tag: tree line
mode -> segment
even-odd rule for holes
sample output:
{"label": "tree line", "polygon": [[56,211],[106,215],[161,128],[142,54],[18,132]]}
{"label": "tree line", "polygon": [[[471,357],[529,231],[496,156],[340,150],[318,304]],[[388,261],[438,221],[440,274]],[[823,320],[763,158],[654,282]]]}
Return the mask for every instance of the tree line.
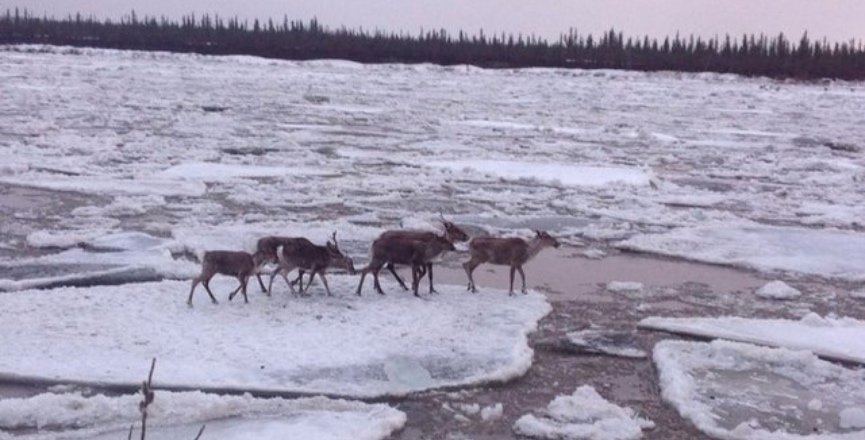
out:
{"label": "tree line", "polygon": [[241,54],[292,60],[331,58],[351,60],[363,63],[431,63],[443,65],[468,64],[491,68],[554,67],[593,69],[622,69],[644,71],[712,72],[808,80],[821,78],[865,80],[865,46],[860,42],[830,42],[825,39],[813,41],[806,33],[793,42],[786,36],[747,35],[707,38],[675,35],[662,40],[629,37],[613,29],[598,36],[583,35],[572,29],[553,42],[533,35],[450,33],[442,29],[421,31],[416,34],[325,27],[316,20],[284,20],[249,21],[206,14],[199,16],[192,14],[175,21],[164,17],[139,17],[134,11],[118,21],[96,19],[92,16],[71,15],[63,19],[36,15],[15,8],[0,16],[0,44],[47,44],[137,50],[183,52],[218,55]]}

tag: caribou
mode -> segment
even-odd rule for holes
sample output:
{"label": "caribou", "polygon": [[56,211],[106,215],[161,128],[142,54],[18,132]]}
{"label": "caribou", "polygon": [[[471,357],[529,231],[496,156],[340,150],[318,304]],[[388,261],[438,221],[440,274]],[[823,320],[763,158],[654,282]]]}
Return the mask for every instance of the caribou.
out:
{"label": "caribou", "polygon": [[[397,273],[394,267],[395,264],[412,264],[410,263],[402,263],[398,261],[389,261],[387,258],[387,248],[391,247],[391,241],[409,241],[414,240],[431,242],[441,237],[437,233],[429,231],[388,230],[381,233],[378,238],[374,241],[370,250],[372,254],[377,254],[380,258],[384,258],[387,269],[392,274],[404,291],[409,289]],[[470,238],[465,232],[452,222],[445,219],[444,214],[439,213],[444,231],[444,237],[451,243],[466,241]],[[434,293],[435,289],[433,285],[432,260],[437,256],[433,256],[423,267],[420,273],[422,279],[424,274],[429,274],[430,293]],[[406,260],[404,256],[400,259]],[[375,279],[378,280],[377,274]]]}
{"label": "caribou", "polygon": [[520,238],[475,237],[469,244],[470,260],[462,264],[468,277],[468,289],[475,294],[477,291],[472,274],[476,267],[484,263],[489,263],[495,265],[506,265],[510,267],[510,282],[509,295],[514,295],[513,285],[516,271],[518,271],[522,280],[522,293],[527,293],[525,276],[522,266],[546,247],[560,247],[559,242],[545,231],[535,230],[535,237],[528,241]]}
{"label": "caribou", "polygon": [[[299,237],[267,236],[259,239],[256,244],[256,250],[254,255],[258,255],[259,266],[255,274],[263,294],[269,292],[265,287],[259,271],[261,267],[269,263],[278,264],[278,247],[313,246],[312,242],[305,238]],[[304,271],[300,269],[298,278],[291,282],[290,286],[296,285],[303,277]]]}
{"label": "caribou", "polygon": [[361,270],[361,276],[356,293],[360,297],[365,276],[372,271],[374,283],[374,289],[380,294],[384,294],[378,279],[379,270],[387,264],[400,264],[412,266],[412,289],[415,296],[419,297],[418,289],[420,281],[425,273],[429,275],[430,281],[430,293],[434,293],[432,278],[431,262],[445,251],[454,251],[455,247],[451,241],[445,236],[434,235],[433,240],[417,239],[410,236],[392,237],[386,239],[380,238],[374,241],[372,247],[372,257],[368,266]]}
{"label": "caribou", "polygon": [[[427,231],[389,230],[382,233],[373,243],[371,247],[371,261],[365,270],[361,272],[361,280],[357,290],[359,296],[366,273],[373,272],[374,286],[379,293],[384,294],[377,277],[382,266],[387,267],[404,290],[409,289],[393,267],[397,264],[413,266],[412,272],[413,284],[421,279],[427,273],[429,277],[429,293],[435,293],[433,278],[432,261],[443,252],[455,250],[453,243],[468,240],[468,235],[461,229],[453,223],[447,220],[440,214],[441,219],[444,229],[443,235]],[[418,250],[424,248],[424,243],[429,244],[433,248],[426,250]],[[428,253],[428,257],[422,258],[421,255]],[[442,240],[447,241],[451,246],[446,245]],[[423,260],[421,264],[415,265],[419,260]],[[430,253],[434,249],[438,249],[435,253]]]}
{"label": "caribou", "polygon": [[272,289],[273,279],[281,273],[292,292],[295,293],[294,288],[287,275],[291,270],[297,268],[301,273],[299,292],[304,294],[304,287],[302,277],[303,270],[310,273],[307,289],[317,273],[324,286],[328,296],[332,296],[324,272],[331,268],[343,268],[353,275],[355,271],[352,259],[340,252],[335,231],[332,236],[332,242],[328,241],[325,246],[315,245],[308,241],[301,240],[289,243],[278,248],[277,253],[279,267],[271,275],[267,291],[269,296]]}
{"label": "caribou", "polygon": [[208,251],[203,254],[201,274],[193,279],[187,303],[191,308],[194,291],[199,283],[203,284],[213,304],[219,304],[209,287],[209,282],[214,275],[221,274],[237,278],[241,284],[229,295],[229,302],[241,290],[243,294],[244,300],[248,304],[247,289],[248,278],[262,265],[260,254],[251,254],[241,251]]}

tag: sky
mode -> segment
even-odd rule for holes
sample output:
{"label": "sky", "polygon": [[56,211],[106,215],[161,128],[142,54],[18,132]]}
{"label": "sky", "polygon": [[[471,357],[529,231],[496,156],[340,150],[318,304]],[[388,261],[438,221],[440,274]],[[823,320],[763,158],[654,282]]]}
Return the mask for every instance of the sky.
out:
{"label": "sky", "polygon": [[857,0],[538,0],[530,1],[521,0],[282,0],[1,0],[0,8],[25,7],[32,12],[62,17],[77,12],[102,18],[119,19],[134,9],[138,15],[152,15],[176,18],[189,13],[214,13],[227,17],[235,16],[246,19],[284,18],[308,20],[314,17],[329,28],[344,27],[416,33],[423,29],[445,29],[454,33],[460,30],[476,35],[481,29],[488,35],[495,33],[533,35],[552,40],[572,28],[596,35],[613,28],[630,36],[660,38],[677,34],[710,37],[728,34],[737,37],[745,33],[776,35],[781,32],[796,41],[807,29],[812,40],[826,38],[830,41],[865,41],[865,26],[861,26],[865,11],[865,1]]}

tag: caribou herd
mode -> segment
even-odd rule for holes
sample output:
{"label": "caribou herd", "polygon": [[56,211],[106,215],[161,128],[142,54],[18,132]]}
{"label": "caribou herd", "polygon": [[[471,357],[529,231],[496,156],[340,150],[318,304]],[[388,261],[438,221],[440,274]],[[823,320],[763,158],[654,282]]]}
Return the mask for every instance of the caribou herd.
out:
{"label": "caribou herd", "polygon": [[[238,278],[239,286],[227,297],[230,301],[240,291],[248,304],[247,283],[254,274],[262,290],[268,296],[272,290],[274,278],[281,274],[292,293],[304,293],[303,275],[309,273],[306,290],[317,273],[329,297],[331,294],[325,274],[328,269],[335,268],[346,270],[352,275],[356,272],[352,259],[341,252],[334,232],[325,245],[317,245],[303,237],[266,236],[257,241],[255,253],[240,251],[206,251],[201,258],[201,273],[193,279],[187,303],[191,308],[194,291],[199,283],[203,285],[214,304],[218,303],[210,289],[209,282],[214,275],[221,274]],[[446,251],[455,251],[454,243],[468,241],[469,237],[463,230],[442,216],[443,233],[403,230],[384,231],[371,245],[371,258],[369,264],[359,271],[361,275],[356,294],[360,296],[366,275],[372,273],[374,290],[384,295],[378,276],[383,266],[389,270],[403,289],[409,290],[405,283],[396,272],[395,265],[411,266],[413,292],[417,297],[420,282],[425,275],[429,280],[429,293],[435,293],[433,282],[433,261]],[[468,277],[468,291],[477,292],[472,275],[475,268],[483,263],[510,266],[510,295],[514,295],[513,287],[515,272],[519,272],[522,282],[522,293],[528,292],[522,266],[546,247],[559,247],[559,242],[545,231],[535,231],[535,236],[529,240],[518,238],[502,238],[483,236],[472,238],[468,245],[470,257],[463,265]],[[264,265],[277,264],[266,288],[261,276]],[[289,282],[288,274],[295,269],[299,270],[297,278]]]}

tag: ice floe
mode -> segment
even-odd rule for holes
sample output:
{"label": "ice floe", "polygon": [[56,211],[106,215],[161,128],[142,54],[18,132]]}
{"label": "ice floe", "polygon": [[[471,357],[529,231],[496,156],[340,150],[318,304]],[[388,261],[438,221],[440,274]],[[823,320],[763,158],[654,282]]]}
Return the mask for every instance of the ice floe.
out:
{"label": "ice floe", "polygon": [[[176,392],[156,390],[154,402],[148,407],[148,439],[194,438],[202,424],[206,426],[203,438],[238,439],[282,439],[289,438],[342,439],[346,438],[374,440],[387,438],[405,424],[405,414],[384,404],[369,404],[315,397],[290,400],[279,398],[255,398],[247,394],[235,396],[208,394],[200,392]],[[103,395],[87,396],[75,392],[61,394],[47,393],[25,398],[0,399],[0,439],[41,440],[68,439],[99,439],[126,438],[130,425],[135,427],[135,437],[139,436],[141,415],[139,409],[140,395],[107,396]],[[160,377],[157,369],[155,377]]]}
{"label": "ice floe", "polygon": [[801,291],[792,287],[780,280],[776,280],[768,283],[756,290],[755,294],[759,297],[769,299],[775,299],[779,300],[799,298],[802,294]]}
{"label": "ice floe", "polygon": [[635,336],[634,332],[621,331],[602,329],[588,329],[569,333],[568,332],[566,348],[569,351],[573,351],[585,353],[600,354],[633,358],[643,358],[647,357],[647,353],[638,347],[635,342]]}
{"label": "ice floe", "polygon": [[0,348],[0,374],[95,383],[134,384],[141,380],[140,366],[155,357],[158,361],[161,385],[216,389],[265,390],[361,397],[400,395],[432,388],[511,380],[525,373],[531,365],[533,354],[526,337],[551,307],[541,294],[533,293],[510,298],[504,291],[489,289],[472,296],[461,286],[437,285],[441,294],[419,299],[402,291],[389,279],[382,279],[388,296],[375,294],[357,297],[354,293],[358,277],[333,275],[328,278],[336,298],[325,297],[321,285],[313,285],[311,297],[297,298],[280,288],[269,298],[250,283],[250,304],[237,300],[228,303],[226,296],[238,283],[227,277],[216,277],[210,284],[221,304],[213,306],[202,291],[191,309],[185,304],[191,283],[175,281],[80,288],[59,288],[42,292],[26,291],[3,294],[0,310],[0,332],[8,336]]}
{"label": "ice floe", "polygon": [[733,440],[777,440],[800,439],[825,440],[855,440],[863,438],[860,413],[865,406],[865,370],[848,368],[820,359],[810,352],[771,348],[727,341],[714,341],[710,343],[667,340],[655,345],[653,358],[658,368],[662,397],[709,437]]}
{"label": "ice floe", "polygon": [[530,414],[524,415],[515,422],[513,429],[517,434],[534,438],[556,440],[633,440],[642,438],[642,430],[655,428],[655,423],[638,416],[632,408],[624,408],[608,401],[598,394],[593,387],[584,385],[577,388],[573,394],[557,396],[539,415]]}
{"label": "ice floe", "polygon": [[624,248],[681,257],[697,261],[746,267],[765,271],[782,270],[850,280],[865,280],[865,267],[861,263],[865,258],[865,235],[853,232],[827,229],[813,229],[759,225],[714,224],[687,228],[680,228],[667,233],[638,235],[622,242],[618,245]]}
{"label": "ice floe", "polygon": [[865,364],[865,322],[851,318],[840,318],[822,317],[814,313],[810,313],[799,320],[779,319],[759,319],[736,317],[725,317],[713,318],[709,317],[675,318],[651,317],[643,319],[638,325],[642,328],[660,330],[709,338],[720,338],[763,345],[794,349],[809,350],[818,355],[834,359]]}

